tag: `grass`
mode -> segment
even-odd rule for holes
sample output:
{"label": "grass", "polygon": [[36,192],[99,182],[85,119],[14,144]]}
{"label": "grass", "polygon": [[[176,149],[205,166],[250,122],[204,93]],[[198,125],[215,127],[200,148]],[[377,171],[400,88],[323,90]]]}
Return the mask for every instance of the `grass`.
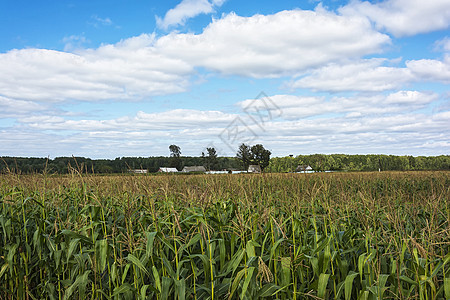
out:
{"label": "grass", "polygon": [[450,299],[450,213],[449,194],[450,178],[448,172],[416,172],[231,175],[151,176],[87,176],[74,172],[67,176],[31,175],[2,175],[0,186],[0,299],[296,299]]}

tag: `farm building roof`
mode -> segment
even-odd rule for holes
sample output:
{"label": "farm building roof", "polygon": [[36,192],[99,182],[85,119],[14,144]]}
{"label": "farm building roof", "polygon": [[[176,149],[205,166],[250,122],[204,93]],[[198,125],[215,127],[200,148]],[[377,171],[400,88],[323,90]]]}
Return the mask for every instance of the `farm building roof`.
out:
{"label": "farm building roof", "polygon": [[187,166],[183,168],[182,172],[206,172],[206,171],[205,167],[201,166]]}
{"label": "farm building roof", "polygon": [[258,165],[250,165],[248,169],[248,172],[253,173],[261,173],[261,167]]}
{"label": "farm building roof", "polygon": [[175,168],[167,167],[160,167],[158,171],[159,172],[166,172],[168,173],[173,172],[177,172],[179,171]]}

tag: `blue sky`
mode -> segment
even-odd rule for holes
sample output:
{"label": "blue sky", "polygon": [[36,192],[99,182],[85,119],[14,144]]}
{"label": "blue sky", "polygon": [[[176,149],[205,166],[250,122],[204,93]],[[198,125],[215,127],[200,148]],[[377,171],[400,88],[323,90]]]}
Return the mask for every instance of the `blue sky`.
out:
{"label": "blue sky", "polygon": [[319,1],[267,1],[207,0],[147,1],[142,0],[54,1],[2,0],[0,7],[0,156],[84,156],[94,158],[168,155],[169,144],[179,144],[183,155],[199,155],[208,147],[215,147],[221,155],[234,155],[239,143],[261,143],[276,156],[321,153],[420,155],[449,154],[450,98],[450,4],[449,0]]}

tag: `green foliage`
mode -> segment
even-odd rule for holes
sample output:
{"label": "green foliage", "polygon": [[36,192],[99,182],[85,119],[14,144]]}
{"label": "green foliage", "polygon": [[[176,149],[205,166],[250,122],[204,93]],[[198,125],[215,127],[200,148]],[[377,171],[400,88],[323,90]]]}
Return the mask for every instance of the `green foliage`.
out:
{"label": "green foliage", "polygon": [[[75,170],[81,173],[111,174],[112,173],[127,173],[129,169],[145,169],[151,172],[157,172],[160,167],[167,167],[171,165],[170,157],[125,157],[117,158],[113,160],[101,159],[96,160],[82,157],[58,157],[54,159],[38,158],[26,158],[0,157],[0,173],[10,173],[8,172],[23,174],[46,173],[52,174],[56,173],[61,174],[66,174],[71,173]],[[212,169],[222,170],[223,169],[237,169],[240,167],[237,159],[228,157],[217,157],[211,164]],[[197,166],[205,164],[202,157],[189,157],[183,156],[179,158],[184,166]]]}
{"label": "green foliage", "polygon": [[211,147],[207,147],[206,150],[207,150],[207,154],[206,156],[204,152],[202,152],[202,158],[204,161],[203,165],[205,166],[206,170],[210,171],[211,170],[220,170],[219,167],[219,162],[215,148]]}
{"label": "green foliage", "polygon": [[450,155],[445,155],[430,157],[418,156],[420,157],[406,156],[382,155],[357,155],[335,154],[326,155],[322,154],[313,154],[311,155],[300,155],[296,157],[277,157],[270,159],[270,163],[267,169],[270,172],[293,172],[298,165],[310,165],[316,171],[325,171],[329,170],[334,171],[407,171],[413,170],[417,171],[422,170],[450,170]]}
{"label": "green foliage", "polygon": [[145,176],[98,176],[84,175],[58,176],[9,174],[0,176],[0,299],[316,299],[448,299],[450,292],[450,207],[448,203],[450,180],[447,172],[385,173],[342,173],[237,175]]}
{"label": "green foliage", "polygon": [[181,159],[181,148],[178,146],[173,144],[169,146],[170,153],[169,166],[169,167],[173,167],[178,169],[178,171],[181,171],[183,167],[183,163]]}
{"label": "green foliage", "polygon": [[269,164],[271,152],[263,147],[263,145],[259,144],[252,146],[251,147],[245,144],[241,144],[236,155],[237,159],[240,161],[242,166],[243,166],[244,170],[248,169],[249,165],[259,165],[263,171]]}

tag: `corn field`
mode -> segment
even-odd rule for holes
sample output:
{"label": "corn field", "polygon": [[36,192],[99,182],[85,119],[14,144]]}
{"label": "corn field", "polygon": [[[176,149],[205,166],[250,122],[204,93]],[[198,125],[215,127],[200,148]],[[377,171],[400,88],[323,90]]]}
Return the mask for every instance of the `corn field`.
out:
{"label": "corn field", "polygon": [[102,176],[82,174],[74,171],[69,175],[22,175],[6,174],[0,176],[0,299],[296,299],[450,299],[450,204],[449,197],[450,177],[448,172],[406,172],[364,173],[178,175]]}

